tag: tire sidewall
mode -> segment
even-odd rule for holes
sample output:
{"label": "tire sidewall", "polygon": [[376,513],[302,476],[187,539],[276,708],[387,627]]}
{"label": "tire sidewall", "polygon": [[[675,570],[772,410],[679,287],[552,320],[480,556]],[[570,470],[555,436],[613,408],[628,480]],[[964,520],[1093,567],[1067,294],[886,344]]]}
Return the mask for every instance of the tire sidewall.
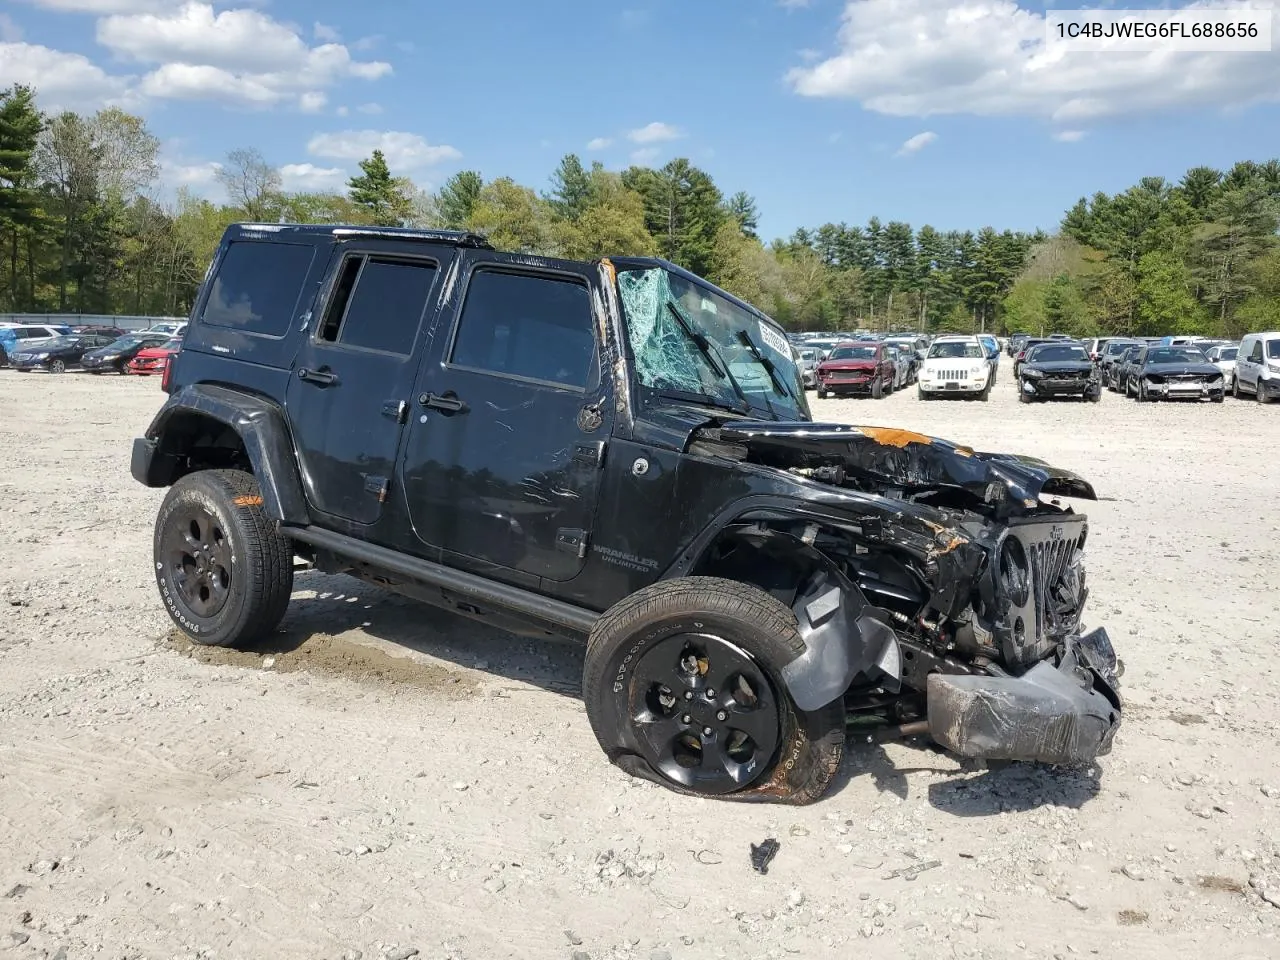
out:
{"label": "tire sidewall", "polygon": [[[221,645],[227,637],[236,633],[245,613],[248,578],[252,573],[246,569],[247,546],[224,495],[215,494],[216,485],[194,473],[171,488],[157,515],[153,539],[153,568],[162,601],[174,623],[195,642],[202,645]],[[200,617],[188,609],[176,587],[169,580],[162,548],[164,533],[176,513],[190,504],[196,504],[214,517],[228,540],[231,558],[231,582],[226,603],[213,617]]]}

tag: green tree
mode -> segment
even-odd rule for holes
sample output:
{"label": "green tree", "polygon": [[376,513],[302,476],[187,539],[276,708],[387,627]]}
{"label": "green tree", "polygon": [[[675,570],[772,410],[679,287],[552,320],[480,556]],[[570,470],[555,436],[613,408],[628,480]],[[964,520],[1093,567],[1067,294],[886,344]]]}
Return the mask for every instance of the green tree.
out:
{"label": "green tree", "polygon": [[485,234],[496,247],[505,250],[544,254],[548,253],[552,245],[551,215],[547,204],[530,189],[519,185],[510,178],[499,178],[486,185],[476,200],[465,226],[470,231]]}
{"label": "green tree", "polygon": [[[1247,265],[1276,246],[1277,202],[1269,198],[1261,184],[1247,183],[1242,186],[1227,186],[1209,208],[1210,219],[1196,229],[1191,256],[1192,274],[1200,286],[1204,302],[1213,308],[1220,328],[1227,328],[1230,311],[1251,295],[1254,285]],[[1237,171],[1234,167],[1229,182]]]}
{"label": "green tree", "polygon": [[713,265],[717,231],[724,218],[721,195],[710,176],[681,157],[670,162],[660,170],[638,167],[630,168],[622,174],[624,184],[644,198],[646,227],[657,241],[661,256],[701,275],[708,275]]}
{"label": "green tree", "polygon": [[29,250],[33,240],[32,235],[40,223],[39,196],[34,188],[36,173],[33,158],[45,120],[36,107],[34,89],[16,85],[0,93],[0,249],[8,252],[8,271],[0,279],[3,302],[10,310],[19,310],[32,304],[34,293],[28,277],[28,288],[23,292],[19,264],[20,243],[25,239]]}
{"label": "green tree", "polygon": [[224,188],[233,205],[243,211],[243,218],[250,221],[263,223],[275,221],[279,217],[282,180],[279,171],[270,165],[257,148],[240,148],[229,152],[216,174],[216,179]]}
{"label": "green tree", "polygon": [[442,186],[436,198],[436,203],[442,225],[450,229],[463,229],[470,219],[484,186],[483,180],[477,171],[463,170],[449,177]]}
{"label": "green tree", "polygon": [[1194,296],[1191,274],[1182,258],[1167,250],[1154,250],[1144,255],[1139,263],[1136,293],[1137,333],[1144,335],[1158,335],[1166,333],[1197,334],[1206,332],[1204,311]]}
{"label": "green tree", "polygon": [[381,150],[375,149],[370,157],[360,162],[361,174],[353,176],[348,180],[348,196],[352,203],[363,210],[371,224],[382,226],[402,226],[412,215],[412,205],[406,191],[412,186],[407,181],[393,177]]}
{"label": "green tree", "polygon": [[576,154],[568,154],[563,158],[551,177],[552,188],[546,199],[557,216],[563,220],[575,221],[585,213],[591,201],[591,176],[584,167]]}
{"label": "green tree", "polygon": [[726,215],[737,223],[740,231],[745,236],[752,239],[758,239],[759,212],[755,199],[743,190],[732,195],[726,202]]}

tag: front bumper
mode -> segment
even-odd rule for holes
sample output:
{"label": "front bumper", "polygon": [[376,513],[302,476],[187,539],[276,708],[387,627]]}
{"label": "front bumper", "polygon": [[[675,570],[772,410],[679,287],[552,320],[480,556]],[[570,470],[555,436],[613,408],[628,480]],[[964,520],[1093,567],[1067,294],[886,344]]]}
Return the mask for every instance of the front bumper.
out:
{"label": "front bumper", "polygon": [[1023,392],[1036,397],[1083,396],[1095,395],[1101,391],[1101,383],[1096,380],[1057,380],[1035,379],[1027,377],[1021,379],[1021,388]]}
{"label": "front bumper", "polygon": [[928,380],[920,379],[918,383],[919,388],[926,392],[945,394],[974,393],[981,392],[987,385],[987,380],[962,380],[950,381]]}
{"label": "front bumper", "polygon": [[1223,396],[1225,392],[1225,380],[1213,381],[1177,381],[1158,383],[1146,380],[1146,387],[1149,395],[1161,399],[1199,399]]}
{"label": "front bumper", "polygon": [[931,738],[953,752],[966,757],[1078,765],[1110,752],[1122,716],[1118,690],[1118,665],[1106,629],[1099,628],[1082,637],[1068,639],[1059,665],[1044,660],[1019,677],[932,674],[927,681],[927,714]]}
{"label": "front bumper", "polygon": [[870,393],[876,380],[872,378],[861,380],[850,380],[838,379],[818,380],[818,386],[832,393]]}

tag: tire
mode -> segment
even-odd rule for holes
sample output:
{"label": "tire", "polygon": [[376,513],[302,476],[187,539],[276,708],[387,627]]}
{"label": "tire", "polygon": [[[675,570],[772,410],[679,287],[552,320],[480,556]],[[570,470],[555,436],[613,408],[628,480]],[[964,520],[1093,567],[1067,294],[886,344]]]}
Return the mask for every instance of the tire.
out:
{"label": "tire", "polygon": [[992,383],[989,381],[988,383],[980,393],[977,399],[983,402],[988,402],[992,387]]}
{"label": "tire", "polygon": [[933,394],[929,391],[924,390],[922,387],[918,386],[917,392],[918,400],[925,401],[930,401],[934,399]]}
{"label": "tire", "polygon": [[66,362],[60,359],[56,359],[51,361],[50,361],[47,367],[48,372],[54,374],[61,374],[66,372]]}
{"label": "tire", "polygon": [[881,399],[884,395],[883,380],[876,380],[872,385],[870,389],[870,395],[872,399]]}
{"label": "tire", "polygon": [[1232,394],[1235,399],[1242,399],[1242,394],[1240,388],[1238,377],[1233,377],[1231,386]]}
{"label": "tire", "polygon": [[118,373],[123,376],[129,375],[130,373],[127,363],[119,365],[117,369]]}
{"label": "tire", "polygon": [[[655,583],[620,601],[598,620],[589,637],[585,658],[583,690],[587,714],[598,741],[611,762],[635,776],[652,780],[683,794],[804,804],[820,798],[839,768],[845,737],[845,718],[842,698],[816,711],[798,711],[779,681],[780,670],[805,650],[791,610],[755,586],[717,578],[689,577]],[[755,738],[731,747],[743,731],[733,722],[752,727]],[[708,744],[726,763],[703,765]],[[753,690],[756,707],[742,709]],[[634,718],[639,714],[651,719],[642,726]],[[726,681],[719,693],[710,684]],[[690,669],[682,665],[692,655]]]}
{"label": "tire", "polygon": [[1255,384],[1255,399],[1258,404],[1267,404],[1270,399],[1270,392],[1265,381],[1260,376]]}
{"label": "tire", "polygon": [[1101,399],[1101,388],[1097,392],[1085,394],[1085,399],[1091,403],[1099,403]]}
{"label": "tire", "polygon": [[289,539],[279,534],[263,510],[259,485],[251,474],[233,470],[207,470],[189,474],[178,480],[164,497],[154,525],[153,566],[162,601],[174,622],[195,644],[231,647],[247,645],[271,633],[279,624],[288,606],[293,586],[293,550]]}
{"label": "tire", "polygon": [[828,393],[823,387],[817,387],[817,397],[820,399],[825,399],[828,397]]}
{"label": "tire", "polygon": [[1019,402],[1028,404],[1032,403],[1034,399],[1033,396],[1027,393],[1023,390],[1020,387],[1018,391]]}

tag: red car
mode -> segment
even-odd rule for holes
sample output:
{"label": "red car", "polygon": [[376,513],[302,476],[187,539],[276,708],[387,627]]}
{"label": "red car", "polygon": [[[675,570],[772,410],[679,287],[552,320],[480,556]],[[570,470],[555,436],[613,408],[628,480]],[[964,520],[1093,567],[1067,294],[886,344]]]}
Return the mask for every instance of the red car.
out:
{"label": "red car", "polygon": [[895,380],[895,364],[881,342],[854,342],[839,343],[817,367],[817,394],[819,398],[847,393],[865,393],[876,399],[892,392]]}
{"label": "red car", "polygon": [[163,374],[167,368],[170,358],[177,354],[182,347],[182,338],[173,338],[159,345],[143,349],[128,364],[129,373],[141,375]]}

